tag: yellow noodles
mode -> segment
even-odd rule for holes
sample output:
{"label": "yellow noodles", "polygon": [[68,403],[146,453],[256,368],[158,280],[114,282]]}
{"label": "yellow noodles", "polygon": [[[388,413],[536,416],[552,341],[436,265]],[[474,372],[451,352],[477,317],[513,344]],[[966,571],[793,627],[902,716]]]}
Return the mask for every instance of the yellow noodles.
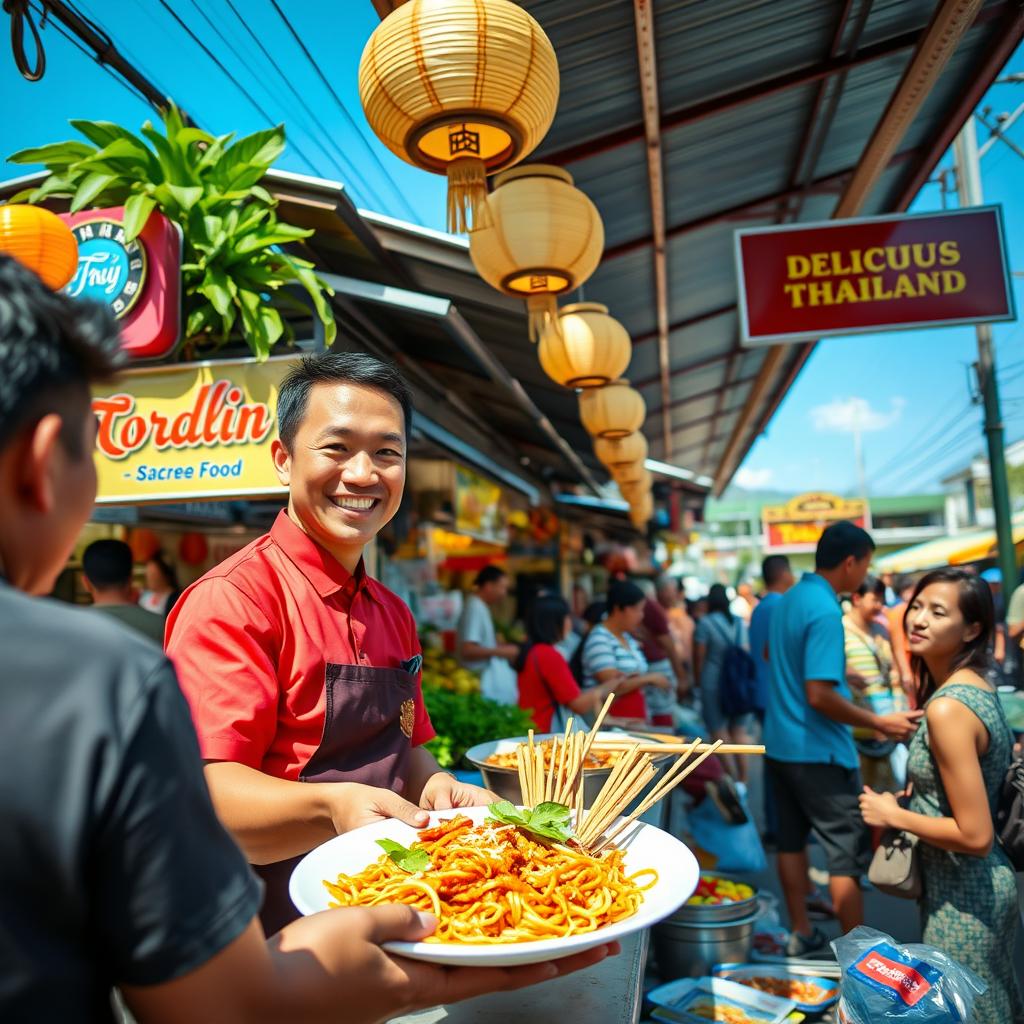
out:
{"label": "yellow noodles", "polygon": [[494,824],[477,826],[461,815],[421,832],[410,848],[428,852],[431,867],[413,875],[399,868],[386,854],[356,875],[339,875],[335,882],[324,881],[335,906],[369,906],[386,903],[404,903],[435,914],[439,920],[437,931],[427,942],[492,944],[525,942],[589,932],[634,915],[643,900],[642,892],[656,884],[657,874],[652,868],[626,876],[622,850],[610,850],[596,857],[538,843],[512,826]]}

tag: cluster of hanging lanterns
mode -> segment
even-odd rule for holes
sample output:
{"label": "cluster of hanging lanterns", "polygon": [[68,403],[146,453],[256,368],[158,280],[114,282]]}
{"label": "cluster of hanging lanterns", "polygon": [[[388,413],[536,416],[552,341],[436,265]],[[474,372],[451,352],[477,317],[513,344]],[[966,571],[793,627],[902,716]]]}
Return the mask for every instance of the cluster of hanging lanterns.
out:
{"label": "cluster of hanging lanterns", "polygon": [[[624,377],[633,347],[627,331],[599,302],[579,302],[558,308],[557,297],[579,290],[597,268],[604,249],[604,228],[596,207],[562,167],[520,163],[540,144],[554,118],[559,92],[559,73],[554,48],[536,19],[510,0],[418,0],[398,6],[373,32],[362,54],[358,88],[367,120],[382,142],[396,155],[417,167],[448,175],[448,230],[469,233],[471,259],[479,275],[496,290],[527,302],[530,339],[538,343],[538,356],[545,373],[563,387],[580,390],[580,415],[585,428],[595,440],[595,450],[629,504],[631,521],[641,528],[653,513],[650,475],[644,467],[648,446],[641,431],[647,411],[643,399]],[[493,175],[493,189],[488,193],[487,178]]]}

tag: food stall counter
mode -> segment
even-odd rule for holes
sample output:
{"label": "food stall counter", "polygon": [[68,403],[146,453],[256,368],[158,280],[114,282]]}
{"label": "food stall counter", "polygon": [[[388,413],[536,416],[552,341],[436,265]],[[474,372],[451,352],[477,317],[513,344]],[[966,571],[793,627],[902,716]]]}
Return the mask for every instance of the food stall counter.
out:
{"label": "food stall counter", "polygon": [[565,1024],[567,1019],[585,1021],[589,1024],[634,1024],[639,1020],[642,1001],[642,984],[648,949],[648,931],[632,934],[623,940],[621,953],[585,970],[523,990],[490,994],[447,1007],[438,1007],[393,1019],[390,1024],[522,1024]]}

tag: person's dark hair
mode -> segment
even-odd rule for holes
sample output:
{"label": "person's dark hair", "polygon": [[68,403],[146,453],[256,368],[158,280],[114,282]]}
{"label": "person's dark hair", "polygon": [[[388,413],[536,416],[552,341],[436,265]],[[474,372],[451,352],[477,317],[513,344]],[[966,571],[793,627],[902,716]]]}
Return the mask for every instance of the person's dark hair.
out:
{"label": "person's dark hair", "polygon": [[844,520],[833,524],[824,530],[818,542],[815,558],[815,569],[834,570],[846,559],[851,556],[859,561],[875,550],[875,544],[869,533],[851,522]]}
{"label": "person's dark hair", "polygon": [[631,607],[646,600],[642,590],[634,583],[624,580],[614,580],[609,587],[607,597],[607,611],[611,613],[626,607]]}
{"label": "person's dark hair", "polygon": [[589,603],[583,612],[582,619],[587,623],[592,626],[599,624],[607,613],[608,607],[606,599],[598,599]]}
{"label": "person's dark hair", "polygon": [[9,257],[0,255],[0,450],[6,447],[24,428],[55,412],[63,418],[60,441],[67,454],[76,460],[88,454],[82,442],[83,424],[91,409],[90,384],[110,380],[123,360],[118,324],[107,306],[70,298],[47,287],[37,275]]}
{"label": "person's dark hair", "polygon": [[762,578],[766,587],[774,586],[787,573],[791,572],[790,563],[787,555],[768,555],[762,562]]}
{"label": "person's dark hair", "polygon": [[726,589],[724,585],[720,583],[715,583],[710,588],[707,597],[707,605],[708,613],[718,612],[725,615],[731,622],[733,618],[730,608],[730,603]]}
{"label": "person's dark hair", "polygon": [[877,597],[884,602],[885,598],[886,588],[882,580],[876,576],[868,575],[854,593],[863,597],[869,593],[873,593]]}
{"label": "person's dark hair", "polygon": [[568,603],[558,593],[546,593],[537,597],[529,610],[526,621],[527,643],[521,647],[516,666],[517,671],[522,671],[525,666],[530,652],[536,644],[554,645],[563,638],[566,618],[571,614]]}
{"label": "person's dark hair", "polygon": [[477,574],[474,580],[474,587],[479,588],[493,582],[495,582],[507,576],[506,571],[500,567],[495,565],[488,565],[481,569]]}
{"label": "person's dark hair", "polygon": [[336,352],[328,351],[305,356],[284,378],[279,388],[277,413],[279,438],[286,449],[291,450],[296,435],[307,408],[310,394],[314,386],[322,383],[351,384],[377,390],[395,399],[403,410],[406,436],[412,427],[412,401],[408,386],[396,367],[360,352]]}
{"label": "person's dark hair", "polygon": [[147,564],[154,564],[164,579],[168,589],[173,592],[179,592],[181,588],[175,568],[167,560],[161,552],[157,552],[147,560]]}
{"label": "person's dark hair", "polygon": [[914,586],[913,577],[910,574],[897,576],[893,584],[893,589],[897,595],[901,595],[906,590]]}
{"label": "person's dark hair", "polygon": [[[952,583],[958,587],[958,606],[966,624],[981,626],[979,633],[975,639],[966,643],[953,659],[951,667],[952,671],[968,668],[984,677],[994,666],[992,650],[995,628],[995,609],[990,589],[986,582],[976,575],[959,568],[942,568],[928,573],[918,581],[904,614],[904,629],[909,635],[908,618],[915,601],[925,588],[935,583]],[[931,675],[922,657],[911,654],[911,666],[917,685],[918,707],[936,692],[936,681]]]}
{"label": "person's dark hair", "polygon": [[133,558],[131,549],[127,543],[114,539],[100,539],[89,544],[83,553],[82,564],[83,573],[91,584],[100,590],[126,586],[131,582],[133,567]]}

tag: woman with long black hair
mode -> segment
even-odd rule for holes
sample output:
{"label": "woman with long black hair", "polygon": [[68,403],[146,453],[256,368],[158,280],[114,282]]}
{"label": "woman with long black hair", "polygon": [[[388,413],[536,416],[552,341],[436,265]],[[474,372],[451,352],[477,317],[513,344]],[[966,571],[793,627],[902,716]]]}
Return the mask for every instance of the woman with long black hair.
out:
{"label": "woman with long black hair", "polygon": [[581,689],[574,678],[567,662],[556,646],[572,628],[571,612],[567,602],[558,594],[545,594],[536,599],[527,617],[527,642],[521,650],[516,666],[518,672],[519,706],[531,712],[536,727],[540,732],[563,731],[567,716],[592,716],[598,711],[610,693],[626,694],[643,684],[619,675],[586,690]]}
{"label": "woman with long black hair", "polygon": [[926,715],[910,746],[908,774],[912,792],[909,810],[902,807],[892,793],[877,793],[865,787],[859,803],[866,824],[901,829],[919,836],[923,884],[922,913],[924,942],[948,953],[982,977],[989,987],[973,1007],[975,1024],[1009,1024],[1024,1019],[1024,1010],[1012,963],[1018,903],[1014,869],[994,837],[993,817],[1001,786],[1012,756],[1013,738],[994,689],[985,677],[991,666],[994,617],[992,598],[986,582],[960,569],[938,569],[918,582],[904,618],[919,701]]}

